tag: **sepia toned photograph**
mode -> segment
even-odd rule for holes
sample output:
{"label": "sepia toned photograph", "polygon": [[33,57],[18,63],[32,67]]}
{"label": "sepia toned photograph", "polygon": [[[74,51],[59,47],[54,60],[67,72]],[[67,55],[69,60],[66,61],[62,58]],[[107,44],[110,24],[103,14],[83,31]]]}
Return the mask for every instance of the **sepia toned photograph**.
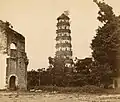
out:
{"label": "sepia toned photograph", "polygon": [[120,102],[120,0],[0,0],[0,102]]}

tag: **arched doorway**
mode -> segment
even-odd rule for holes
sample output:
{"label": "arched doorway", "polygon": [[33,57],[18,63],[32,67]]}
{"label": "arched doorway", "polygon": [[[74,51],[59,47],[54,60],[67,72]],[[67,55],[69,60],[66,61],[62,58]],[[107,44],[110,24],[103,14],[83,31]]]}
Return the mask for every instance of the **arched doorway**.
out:
{"label": "arched doorway", "polygon": [[15,84],[16,80],[16,77],[15,76],[11,76],[9,82],[9,89],[12,90],[16,90],[16,82]]}

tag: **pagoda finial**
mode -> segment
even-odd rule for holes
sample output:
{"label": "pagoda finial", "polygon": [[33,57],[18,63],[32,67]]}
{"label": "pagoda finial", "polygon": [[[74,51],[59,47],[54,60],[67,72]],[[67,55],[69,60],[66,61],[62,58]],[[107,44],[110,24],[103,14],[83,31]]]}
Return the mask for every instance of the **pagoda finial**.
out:
{"label": "pagoda finial", "polygon": [[67,17],[69,14],[69,10],[65,10],[67,11],[64,11],[64,13]]}

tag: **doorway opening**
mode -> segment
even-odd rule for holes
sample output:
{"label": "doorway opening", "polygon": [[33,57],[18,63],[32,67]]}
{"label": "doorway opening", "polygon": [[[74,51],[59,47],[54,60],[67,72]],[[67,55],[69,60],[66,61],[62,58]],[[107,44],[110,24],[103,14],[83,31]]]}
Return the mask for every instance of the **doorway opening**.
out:
{"label": "doorway opening", "polygon": [[9,82],[9,89],[12,90],[16,90],[16,86],[15,81],[16,83],[16,77],[15,76],[11,76]]}

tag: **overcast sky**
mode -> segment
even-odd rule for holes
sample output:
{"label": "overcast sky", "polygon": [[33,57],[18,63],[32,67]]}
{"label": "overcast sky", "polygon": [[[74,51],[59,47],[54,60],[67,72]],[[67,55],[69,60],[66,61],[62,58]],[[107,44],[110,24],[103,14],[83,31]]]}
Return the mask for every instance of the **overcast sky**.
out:
{"label": "overcast sky", "polygon": [[[91,40],[95,34],[95,31],[100,23],[97,20],[97,16],[98,8],[96,4],[91,0],[0,0],[0,19],[4,21],[9,21],[13,26],[15,30],[25,36],[26,40],[26,51],[28,55],[28,57],[30,61],[28,68],[28,69],[47,68],[48,66],[48,57],[50,56],[54,56],[55,52],[55,47],[56,27],[56,18],[62,14],[65,10],[70,10],[71,26],[72,34],[71,32],[72,39],[73,51],[73,55],[74,57],[83,58],[91,56],[91,51],[90,46]],[[113,7],[116,14],[120,14],[120,0],[104,0]]]}

